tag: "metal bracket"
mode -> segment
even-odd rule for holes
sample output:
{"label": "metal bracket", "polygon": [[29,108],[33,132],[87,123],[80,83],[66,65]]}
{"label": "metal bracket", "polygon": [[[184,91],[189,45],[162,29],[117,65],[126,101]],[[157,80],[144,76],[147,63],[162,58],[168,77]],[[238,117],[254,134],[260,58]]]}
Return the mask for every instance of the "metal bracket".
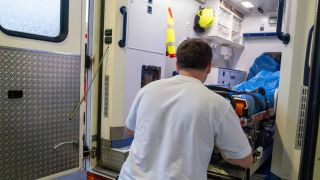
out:
{"label": "metal bracket", "polygon": [[93,147],[90,151],[89,148],[87,145],[83,145],[83,158],[88,158],[90,155],[90,158],[95,158],[97,153],[96,152],[96,147]]}

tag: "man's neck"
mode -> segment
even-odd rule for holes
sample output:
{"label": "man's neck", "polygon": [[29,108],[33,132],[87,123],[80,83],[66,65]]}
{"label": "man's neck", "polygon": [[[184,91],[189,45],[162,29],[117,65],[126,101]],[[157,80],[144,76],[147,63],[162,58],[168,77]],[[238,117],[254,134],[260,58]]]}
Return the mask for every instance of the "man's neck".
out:
{"label": "man's neck", "polygon": [[179,73],[179,75],[187,76],[188,77],[192,77],[197,79],[201,81],[202,82],[204,82],[206,78],[205,76],[204,78],[204,73],[201,71],[189,69],[187,70],[182,69],[184,70],[180,70]]}

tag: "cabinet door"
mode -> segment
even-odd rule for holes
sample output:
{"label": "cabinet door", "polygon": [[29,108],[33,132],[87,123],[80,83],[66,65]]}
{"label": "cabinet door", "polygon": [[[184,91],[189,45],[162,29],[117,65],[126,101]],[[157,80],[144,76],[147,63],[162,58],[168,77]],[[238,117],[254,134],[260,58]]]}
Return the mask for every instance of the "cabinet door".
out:
{"label": "cabinet door", "polygon": [[162,6],[157,5],[157,1],[155,1],[151,4],[144,0],[135,0],[129,2],[128,23],[128,48],[163,54],[165,54],[166,50],[166,23],[167,9]]}

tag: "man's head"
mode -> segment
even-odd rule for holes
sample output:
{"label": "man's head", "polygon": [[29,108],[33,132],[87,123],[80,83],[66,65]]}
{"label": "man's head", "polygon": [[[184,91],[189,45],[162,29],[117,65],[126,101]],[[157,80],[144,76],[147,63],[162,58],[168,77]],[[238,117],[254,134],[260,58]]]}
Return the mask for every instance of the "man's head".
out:
{"label": "man's head", "polygon": [[199,79],[204,82],[210,72],[212,64],[211,65],[212,55],[212,50],[211,48],[206,41],[203,40],[198,38],[191,38],[181,43],[177,50],[177,61],[176,65],[177,69],[181,75],[185,75],[194,77],[195,78]]}

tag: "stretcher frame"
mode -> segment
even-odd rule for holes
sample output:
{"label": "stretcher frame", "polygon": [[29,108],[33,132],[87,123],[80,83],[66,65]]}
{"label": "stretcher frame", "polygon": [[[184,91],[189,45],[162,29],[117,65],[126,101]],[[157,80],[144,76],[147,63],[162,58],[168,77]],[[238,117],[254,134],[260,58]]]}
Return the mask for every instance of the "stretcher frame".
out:
{"label": "stretcher frame", "polygon": [[[221,163],[217,164],[209,164],[207,173],[208,177],[208,179],[224,179],[228,180],[235,179],[248,179],[271,157],[272,153],[272,144],[274,143],[268,143],[268,144],[263,150],[261,157],[258,159],[254,159],[253,165],[248,169],[244,169],[240,167],[234,166],[228,163],[223,160]],[[245,120],[245,124],[240,122],[242,128],[251,127],[249,126],[254,127],[261,122],[265,120],[267,120],[271,118],[275,119],[275,107],[273,107],[266,110],[263,110],[257,113],[251,115],[247,117],[239,117],[241,121]],[[244,99],[232,96],[233,98],[234,99],[230,101],[238,100],[245,101],[246,107],[243,109],[248,109],[248,104],[246,100],[247,99]],[[257,152],[257,148],[253,148],[253,153]]]}

